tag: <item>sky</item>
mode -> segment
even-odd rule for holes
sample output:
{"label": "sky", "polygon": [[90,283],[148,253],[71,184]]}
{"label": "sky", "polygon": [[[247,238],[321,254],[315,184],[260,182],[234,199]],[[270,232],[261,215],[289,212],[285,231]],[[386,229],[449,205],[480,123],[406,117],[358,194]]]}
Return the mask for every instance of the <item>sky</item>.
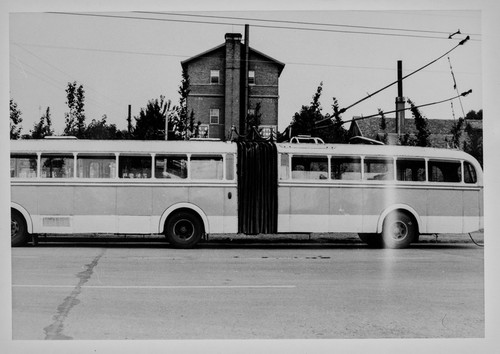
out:
{"label": "sky", "polygon": [[[96,11],[12,12],[9,17],[9,52],[10,97],[17,103],[23,118],[23,133],[28,133],[49,106],[56,134],[64,129],[64,113],[68,111],[65,92],[68,82],[82,84],[86,93],[85,102],[86,122],[107,116],[107,121],[125,130],[128,105],[132,105],[132,116],[136,116],[149,100],[164,96],[175,104],[179,101],[178,88],[181,82],[181,61],[222,44],[226,32],[244,33],[244,24],[250,24],[249,46],[285,64],[279,83],[278,130],[283,131],[303,105],[309,104],[319,84],[323,83],[321,102],[324,114],[332,112],[333,96],[338,100],[340,108],[346,107],[397,80],[397,61],[402,60],[404,76],[440,57],[468,35],[470,40],[433,64],[403,81],[403,95],[419,105],[447,99],[472,89],[472,94],[455,101],[422,108],[422,112],[428,119],[455,119],[470,111],[482,109],[482,55],[481,11],[475,10],[394,10],[382,9],[349,11],[330,9],[326,11],[302,10],[218,11],[170,10],[166,7],[155,11]],[[355,116],[365,116],[395,109],[396,84],[346,111],[341,118],[348,120]],[[454,89],[452,70],[459,92]],[[459,29],[461,33],[447,39]]]}

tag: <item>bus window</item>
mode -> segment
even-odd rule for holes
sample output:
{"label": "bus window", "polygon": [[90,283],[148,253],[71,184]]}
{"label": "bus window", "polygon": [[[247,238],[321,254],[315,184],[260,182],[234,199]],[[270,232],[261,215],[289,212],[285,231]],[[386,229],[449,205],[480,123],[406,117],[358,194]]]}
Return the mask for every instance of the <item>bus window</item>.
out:
{"label": "bus window", "polygon": [[319,180],[328,179],[328,158],[325,156],[292,156],[292,179],[309,180]]}
{"label": "bus window", "polygon": [[285,153],[282,153],[281,156],[280,161],[279,176],[280,180],[288,180],[289,178],[289,172],[290,168],[289,163],[289,154]]}
{"label": "bus window", "polygon": [[334,156],[331,160],[331,178],[337,180],[361,180],[361,158],[357,157],[345,157],[339,158]]}
{"label": "bus window", "polygon": [[80,178],[115,178],[116,174],[116,157],[113,155],[95,156],[97,155],[77,155],[77,176]]}
{"label": "bus window", "polygon": [[476,172],[473,166],[468,162],[464,162],[464,182],[467,183],[477,183],[477,177]]}
{"label": "bus window", "polygon": [[461,182],[461,163],[457,161],[442,161],[430,160],[428,164],[429,168],[429,181],[434,182]]}
{"label": "bus window", "polygon": [[394,164],[393,160],[383,159],[366,158],[364,161],[364,180],[394,180]]}
{"label": "bus window", "polygon": [[73,155],[42,155],[41,162],[41,178],[69,178],[73,177],[74,165],[74,159]]}
{"label": "bus window", "polygon": [[37,178],[37,156],[34,154],[28,154],[26,155],[11,155],[10,162],[10,167],[11,177],[16,178]]}
{"label": "bus window", "polygon": [[152,156],[133,156],[119,155],[119,178],[151,178]]}
{"label": "bus window", "polygon": [[197,155],[199,156],[193,155],[190,161],[190,179],[214,179],[221,180],[223,177],[223,160],[222,156],[218,155]]}
{"label": "bus window", "polygon": [[397,176],[397,181],[416,181],[425,182],[426,179],[425,174],[425,160],[421,159],[400,159],[398,158],[396,162]]}
{"label": "bus window", "polygon": [[234,180],[234,163],[235,159],[234,154],[227,154],[226,157],[226,179],[229,180]]}
{"label": "bus window", "polygon": [[157,155],[155,161],[155,178],[162,178],[183,179],[187,178],[187,155]]}

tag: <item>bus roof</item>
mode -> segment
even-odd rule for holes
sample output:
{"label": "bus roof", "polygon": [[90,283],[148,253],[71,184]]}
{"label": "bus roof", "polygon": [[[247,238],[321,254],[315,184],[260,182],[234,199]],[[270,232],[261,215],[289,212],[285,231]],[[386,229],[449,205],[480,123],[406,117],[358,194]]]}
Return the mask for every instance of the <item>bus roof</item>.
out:
{"label": "bus roof", "polygon": [[[63,139],[23,139],[19,140],[11,140],[11,152],[62,152],[70,153],[74,152],[83,153],[207,153],[235,153],[237,149],[237,144],[233,142],[211,141],[186,141],[174,140],[170,141],[158,140],[85,140]],[[397,156],[460,159],[477,162],[472,156],[460,150],[423,147],[416,147],[389,145],[343,144],[308,144],[276,143],[277,149],[279,153],[306,154],[325,154],[345,156],[355,155],[370,156]]]}
{"label": "bus roof", "polygon": [[173,141],[157,140],[88,140],[42,139],[38,140],[32,139],[25,139],[23,140],[11,140],[11,151],[14,152],[60,152],[97,153],[195,153],[199,152],[208,153],[223,153],[236,152],[236,144],[234,144],[218,141],[200,141],[194,142],[178,140]]}

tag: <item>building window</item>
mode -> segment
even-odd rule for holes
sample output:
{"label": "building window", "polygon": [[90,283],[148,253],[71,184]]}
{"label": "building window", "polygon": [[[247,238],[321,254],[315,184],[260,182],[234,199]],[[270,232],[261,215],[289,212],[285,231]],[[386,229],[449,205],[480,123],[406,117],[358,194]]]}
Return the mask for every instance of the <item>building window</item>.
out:
{"label": "building window", "polygon": [[248,84],[251,85],[255,85],[255,71],[253,70],[249,70],[248,75]]}
{"label": "building window", "polygon": [[219,109],[210,109],[210,124],[219,124]]}
{"label": "building window", "polygon": [[211,70],[210,73],[210,83],[213,84],[219,84],[220,82],[220,71],[218,70]]}

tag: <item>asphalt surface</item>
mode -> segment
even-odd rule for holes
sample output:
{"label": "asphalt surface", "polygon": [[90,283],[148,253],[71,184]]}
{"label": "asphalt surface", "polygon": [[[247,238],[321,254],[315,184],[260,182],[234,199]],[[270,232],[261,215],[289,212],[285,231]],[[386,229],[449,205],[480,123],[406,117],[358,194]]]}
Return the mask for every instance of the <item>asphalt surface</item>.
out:
{"label": "asphalt surface", "polygon": [[[65,339],[101,340],[107,339],[336,339],[425,338],[484,338],[484,248],[475,245],[468,235],[431,238],[404,250],[369,249],[352,235],[332,238],[322,235],[286,235],[247,240],[247,237],[216,235],[208,242],[193,250],[175,250],[158,238],[108,238],[101,236],[68,242],[60,238],[40,243],[38,247],[12,248],[12,335],[14,339],[58,340]],[[474,234],[475,242],[482,242],[481,234]]]}

